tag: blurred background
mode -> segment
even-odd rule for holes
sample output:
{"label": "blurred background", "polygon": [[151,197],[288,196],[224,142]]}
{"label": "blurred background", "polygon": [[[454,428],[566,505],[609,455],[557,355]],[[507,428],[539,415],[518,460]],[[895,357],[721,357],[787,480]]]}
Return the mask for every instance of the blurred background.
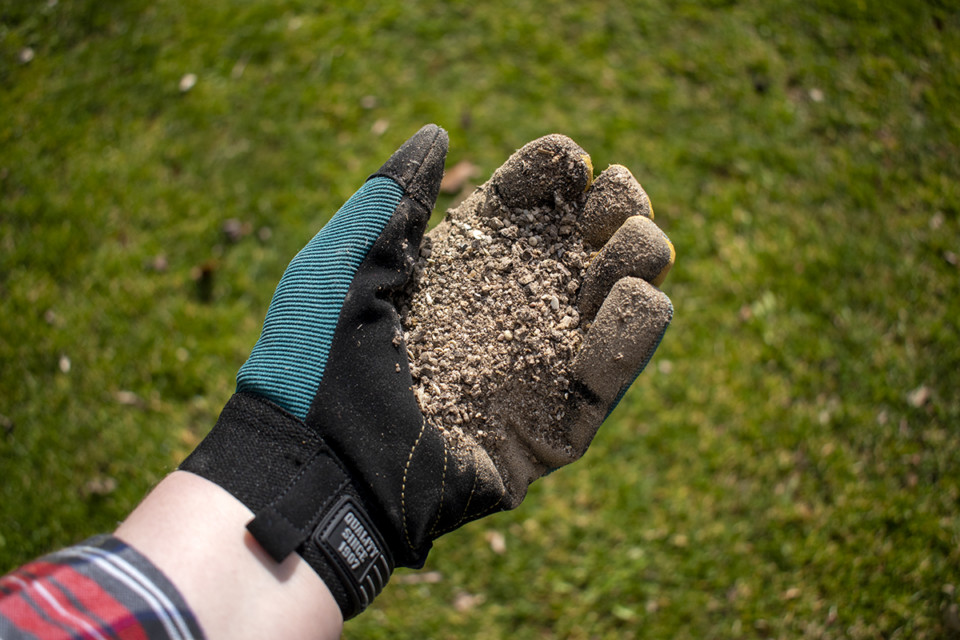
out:
{"label": "blurred background", "polygon": [[489,175],[514,149],[547,132],[565,132],[591,153],[597,171],[615,162],[629,166],[650,194],[659,223],[677,246],[678,262],[663,288],[675,301],[675,320],[654,360],[604,426],[584,460],[537,483],[520,509],[477,522],[439,541],[423,572],[399,571],[384,595],[346,630],[346,638],[960,638],[960,220],[960,12],[947,0],[703,0],[314,3],[297,0],[116,1],[0,0],[0,573],[34,556],[113,528],[152,485],[176,466],[214,423],[256,338],[273,290],[289,259],[398,144],[429,121],[451,132],[448,168],[459,167],[439,212]]}

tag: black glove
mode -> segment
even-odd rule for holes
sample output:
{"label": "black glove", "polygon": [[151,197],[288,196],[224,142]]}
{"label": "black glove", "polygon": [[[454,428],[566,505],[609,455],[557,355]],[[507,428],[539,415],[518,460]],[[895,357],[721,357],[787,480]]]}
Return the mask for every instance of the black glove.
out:
{"label": "black glove", "polygon": [[[433,539],[487,513],[517,505],[514,492],[509,492],[496,457],[480,445],[453,455],[446,431],[424,418],[414,390],[399,311],[409,307],[423,234],[442,179],[448,135],[431,124],[412,137],[362,186],[290,264],[276,289],[259,341],[238,375],[237,393],[229,400],[213,430],[180,467],[219,484],[256,514],[247,529],[277,562],[297,551],[324,580],[347,619],[356,615],[382,590],[395,566],[422,567]],[[649,358],[670,318],[658,315],[656,340],[643,339],[643,363]],[[625,389],[624,380],[618,380],[615,396]],[[588,353],[595,360],[601,349]]]}

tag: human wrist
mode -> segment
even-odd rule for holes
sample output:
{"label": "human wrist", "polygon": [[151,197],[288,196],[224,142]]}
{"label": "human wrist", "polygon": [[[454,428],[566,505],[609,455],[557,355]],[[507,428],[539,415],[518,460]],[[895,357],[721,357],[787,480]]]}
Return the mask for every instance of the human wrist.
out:
{"label": "human wrist", "polygon": [[252,517],[250,509],[218,485],[192,473],[177,471],[161,481],[117,529],[115,536],[133,547],[163,572],[177,588],[196,616],[206,636],[212,640],[219,638],[270,637],[326,639],[339,637],[343,622],[339,608],[326,584],[301,558],[294,554],[282,563],[275,563],[243,527]]}
{"label": "human wrist", "polygon": [[181,469],[197,474],[218,485],[246,507],[248,517],[239,524],[251,533],[263,551],[275,562],[284,562],[290,555],[297,555],[319,575],[335,598],[345,620],[357,615],[381,592],[394,568],[394,556],[388,542],[396,537],[371,506],[369,498],[360,494],[356,483],[333,451],[311,430],[296,417],[256,394],[238,392],[228,402],[211,432],[181,465]]}

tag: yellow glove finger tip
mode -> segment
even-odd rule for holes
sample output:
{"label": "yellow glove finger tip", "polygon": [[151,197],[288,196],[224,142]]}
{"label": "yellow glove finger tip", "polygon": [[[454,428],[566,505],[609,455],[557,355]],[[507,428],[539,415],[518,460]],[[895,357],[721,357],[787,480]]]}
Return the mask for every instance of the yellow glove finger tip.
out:
{"label": "yellow glove finger tip", "polygon": [[581,159],[586,167],[587,171],[587,183],[584,192],[588,191],[593,184],[594,180],[594,170],[591,158],[589,154],[583,153],[585,154],[581,154]]}
{"label": "yellow glove finger tip", "polygon": [[651,284],[658,287],[664,282],[668,274],[674,265],[676,257],[676,251],[674,246],[670,240],[666,238],[666,242],[669,248],[669,260],[660,272],[651,280]]}
{"label": "yellow glove finger tip", "polygon": [[581,234],[588,245],[598,249],[604,245],[629,217],[639,215],[652,220],[652,211],[649,198],[640,184],[629,170],[621,165],[611,165],[594,180],[586,201],[580,221]]}

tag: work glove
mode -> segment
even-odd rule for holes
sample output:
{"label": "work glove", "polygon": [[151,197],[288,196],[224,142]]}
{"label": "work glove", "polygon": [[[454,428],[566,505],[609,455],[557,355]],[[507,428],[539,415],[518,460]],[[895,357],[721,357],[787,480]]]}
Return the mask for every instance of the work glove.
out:
{"label": "work glove", "polygon": [[[542,450],[525,444],[526,431],[506,429],[499,449],[467,415],[455,429],[431,408],[423,387],[448,383],[430,379],[404,339],[412,330],[432,334],[450,325],[417,310],[431,297],[430,273],[460,259],[441,239],[422,252],[424,232],[439,189],[447,146],[447,133],[431,124],[412,137],[360,188],[292,261],[276,289],[258,342],[238,375],[237,389],[210,433],[180,467],[221,485],[254,513],[247,530],[278,563],[296,551],[323,579],[348,620],[364,609],[379,594],[396,566],[422,567],[433,539],[487,513],[516,506],[534,478],[581,455],[594,432],[656,348],[673,312],[668,299],[642,277],[645,272],[664,272],[672,261],[672,247],[664,236],[642,231],[647,260],[638,259],[629,237],[618,242],[624,221],[644,212],[635,182],[608,180],[607,192],[631,194],[610,199],[610,214],[591,206],[589,157],[565,137],[547,137],[548,144],[522,148],[481,191],[490,212],[527,205],[548,216],[563,211],[583,214],[571,235],[591,238],[590,247],[606,247],[579,268],[567,294],[598,308],[564,331],[582,331],[593,320],[575,356],[564,363],[566,389],[560,417],[542,416],[534,431],[541,435],[556,429],[559,440]],[[477,402],[511,388],[491,382],[476,389]],[[535,386],[515,389],[521,403],[543,389]],[[532,459],[519,466],[514,459],[521,448]],[[538,343],[531,337],[526,344],[535,352]],[[660,267],[648,266],[654,253]]]}
{"label": "work glove", "polygon": [[594,179],[589,155],[568,137],[552,134],[525,145],[427,235],[415,275],[416,284],[409,306],[402,309],[416,395],[430,427],[443,435],[450,455],[461,468],[466,460],[486,471],[485,489],[504,492],[496,508],[515,508],[535,479],[582,456],[598,428],[651,357],[672,317],[672,303],[657,287],[665,278],[675,259],[674,247],[654,222],[649,198],[629,170],[615,164]]}

